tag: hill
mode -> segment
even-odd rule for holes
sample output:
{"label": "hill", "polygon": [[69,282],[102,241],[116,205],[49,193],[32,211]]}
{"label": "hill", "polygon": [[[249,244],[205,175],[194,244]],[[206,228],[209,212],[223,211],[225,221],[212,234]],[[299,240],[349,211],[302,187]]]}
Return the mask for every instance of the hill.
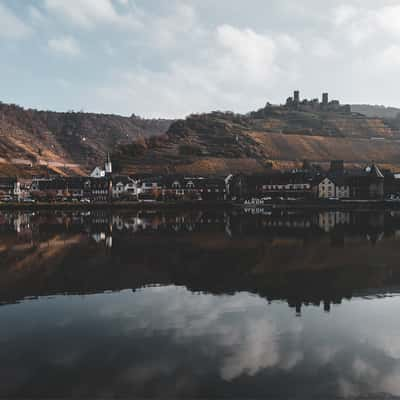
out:
{"label": "hill", "polygon": [[355,105],[351,105],[351,110],[354,112],[360,113],[368,117],[373,117],[385,119],[392,119],[397,118],[400,114],[400,109],[393,107],[388,107],[381,105],[376,105],[359,104]]}
{"label": "hill", "polygon": [[189,116],[184,120],[175,121],[165,135],[128,146],[120,146],[114,156],[121,171],[126,173],[149,172],[169,172],[199,174],[223,174],[237,172],[260,172],[271,166],[286,168],[298,166],[305,159],[317,163],[324,164],[333,159],[342,159],[349,165],[363,165],[373,160],[384,166],[397,169],[400,165],[400,122],[395,120],[390,124],[379,118],[370,118],[360,114],[351,112],[349,108],[339,107],[335,110],[312,109],[308,106],[295,108],[286,106],[276,106],[268,105],[260,110],[244,115],[219,112]]}
{"label": "hill", "polygon": [[242,172],[250,173],[261,172],[272,166],[279,168],[291,168],[300,165],[304,159],[324,165],[332,159],[342,159],[349,165],[364,165],[372,160],[387,168],[400,169],[400,118],[388,118],[368,117],[350,110],[350,106],[341,106],[335,101],[324,105],[316,101],[304,100],[296,106],[289,102],[284,106],[267,105],[259,110],[245,114],[235,114],[231,112],[215,112],[191,115],[183,120],[143,119],[134,115],[130,117],[95,113],[38,111],[0,103],[0,175],[30,176],[50,172],[64,174],[83,174],[103,161],[107,152],[112,152],[115,169],[122,173],[172,173],[221,175],[229,173]]}
{"label": "hill", "polygon": [[112,115],[77,112],[67,112],[63,113],[47,111],[27,110],[15,105],[11,105],[0,103],[0,175],[4,175],[42,173],[49,170],[60,173],[83,173],[98,163],[103,161],[107,152],[111,151],[120,145],[127,144],[142,137],[146,138],[165,133],[172,121],[163,119],[155,120],[143,119],[134,115],[127,117]]}

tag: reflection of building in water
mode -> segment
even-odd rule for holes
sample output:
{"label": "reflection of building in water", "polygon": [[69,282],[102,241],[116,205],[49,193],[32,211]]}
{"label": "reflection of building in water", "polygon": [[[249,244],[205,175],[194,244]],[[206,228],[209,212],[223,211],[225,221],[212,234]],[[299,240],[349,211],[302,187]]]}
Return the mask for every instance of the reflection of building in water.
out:
{"label": "reflection of building in water", "polygon": [[18,233],[24,233],[22,232],[30,231],[30,215],[28,214],[22,213],[24,214],[18,213],[16,217],[14,218],[13,222],[15,231]]}
{"label": "reflection of building in water", "polygon": [[333,229],[338,225],[346,225],[350,224],[350,213],[341,211],[327,211],[318,213],[318,226],[326,232],[330,232]]}
{"label": "reflection of building in water", "polygon": [[159,212],[139,212],[133,216],[112,216],[112,224],[115,229],[120,232],[127,231],[134,233],[147,232],[161,232],[165,233],[172,232],[191,232],[203,230],[208,224],[212,230],[214,226],[220,226],[220,231],[224,230],[227,217],[226,213],[208,213],[201,211],[178,214],[166,214]]}
{"label": "reflection of building in water", "polygon": [[111,248],[112,246],[112,235],[106,235],[106,233],[102,232],[98,233],[94,233],[92,236],[93,240],[97,243],[105,242],[105,246],[108,248]]}
{"label": "reflection of building in water", "polygon": [[24,237],[30,240],[32,236],[32,229],[31,218],[34,213],[15,213],[9,212],[11,213],[5,212],[7,213],[0,213],[0,232],[15,232],[19,238]]}

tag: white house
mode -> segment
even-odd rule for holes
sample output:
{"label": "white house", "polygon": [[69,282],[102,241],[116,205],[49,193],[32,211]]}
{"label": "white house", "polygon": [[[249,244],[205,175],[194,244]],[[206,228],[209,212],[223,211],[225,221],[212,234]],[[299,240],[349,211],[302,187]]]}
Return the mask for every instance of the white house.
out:
{"label": "white house", "polygon": [[130,197],[137,197],[139,190],[139,183],[138,181],[126,176],[113,177],[113,181],[112,192],[113,198]]}
{"label": "white house", "polygon": [[344,177],[325,177],[318,185],[318,198],[322,199],[337,198],[335,199],[350,198],[350,187],[345,181]]}

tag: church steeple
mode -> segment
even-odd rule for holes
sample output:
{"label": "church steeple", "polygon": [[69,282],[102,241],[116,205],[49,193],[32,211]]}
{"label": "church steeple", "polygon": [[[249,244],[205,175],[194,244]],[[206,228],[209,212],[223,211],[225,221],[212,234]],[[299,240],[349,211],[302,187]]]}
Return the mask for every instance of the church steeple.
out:
{"label": "church steeple", "polygon": [[107,159],[105,163],[105,171],[106,175],[112,173],[112,165],[109,152],[107,154]]}

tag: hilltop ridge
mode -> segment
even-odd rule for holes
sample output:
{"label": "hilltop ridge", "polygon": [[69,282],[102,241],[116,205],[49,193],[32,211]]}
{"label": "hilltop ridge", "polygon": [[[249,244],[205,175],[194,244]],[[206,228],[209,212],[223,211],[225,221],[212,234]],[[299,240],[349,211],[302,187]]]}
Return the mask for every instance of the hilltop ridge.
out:
{"label": "hilltop ridge", "polygon": [[258,110],[244,115],[227,112],[215,112],[191,115],[184,120],[179,120],[172,123],[166,134],[159,138],[154,138],[128,146],[121,146],[114,155],[121,170],[127,173],[135,173],[139,171],[156,172],[170,172],[200,174],[221,174],[237,172],[260,172],[272,166],[279,168],[289,168],[297,166],[305,159],[317,163],[324,164],[333,159],[343,159],[347,164],[361,165],[374,160],[384,166],[395,168],[400,167],[400,127],[394,120],[390,124],[384,119],[369,117],[351,111],[351,107],[347,105],[343,106],[337,101],[329,102],[325,94],[321,103],[317,99],[301,101],[296,92],[294,98],[289,98],[285,105],[278,106],[269,104]]}
{"label": "hilltop ridge", "polygon": [[327,94],[323,94],[322,101],[302,99],[296,90],[294,96],[289,98],[284,105],[272,105],[268,103],[260,109],[244,114],[217,111],[191,115],[181,120],[153,119],[143,119],[133,114],[129,117],[96,113],[38,111],[0,103],[0,175],[17,175],[27,177],[52,173],[70,175],[85,174],[96,165],[102,163],[107,152],[112,153],[113,162],[117,172],[129,174],[140,173],[177,173],[219,175],[238,172],[252,173],[261,172],[271,167],[286,169],[301,165],[304,159],[323,165],[334,159],[343,159],[347,164],[357,166],[367,164],[373,160],[385,168],[400,169],[400,118],[368,117],[358,112],[348,105],[342,105],[336,100],[329,101]]}

